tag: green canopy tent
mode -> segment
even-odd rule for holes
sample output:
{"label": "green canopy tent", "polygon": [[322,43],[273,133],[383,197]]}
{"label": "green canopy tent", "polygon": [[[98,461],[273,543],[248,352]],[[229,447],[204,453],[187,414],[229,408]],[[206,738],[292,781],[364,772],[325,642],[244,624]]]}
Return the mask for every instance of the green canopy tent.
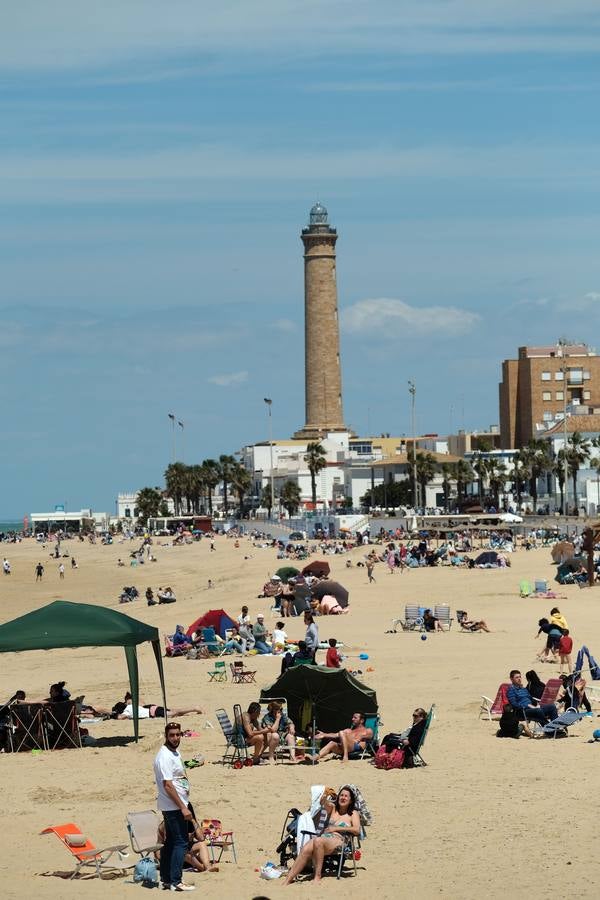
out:
{"label": "green canopy tent", "polygon": [[344,668],[337,669],[310,665],[302,665],[290,668],[285,672],[270,686],[261,690],[261,702],[273,698],[284,698],[287,702],[288,712],[297,727],[303,730],[311,720],[315,721],[317,728],[323,731],[332,732],[349,727],[353,713],[362,712],[368,715],[376,715],[378,708],[376,692],[360,682]]}
{"label": "green canopy tent", "polygon": [[138,709],[139,699],[139,687],[137,653],[137,645],[151,641],[158,668],[165,711],[167,707],[159,634],[158,629],[114,610],[94,605],[60,601],[55,601],[42,608],[8,622],[0,626],[0,652],[19,652],[38,649],[75,648],[87,646],[120,646],[124,648],[127,663],[134,716],[134,731],[136,742],[139,735]]}

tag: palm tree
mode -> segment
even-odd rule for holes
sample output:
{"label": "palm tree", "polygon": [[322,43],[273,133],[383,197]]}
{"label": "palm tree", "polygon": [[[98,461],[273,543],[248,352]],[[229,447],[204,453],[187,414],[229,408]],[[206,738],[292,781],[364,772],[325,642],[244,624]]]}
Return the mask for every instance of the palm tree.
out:
{"label": "palm tree", "polygon": [[231,484],[233,489],[239,500],[240,512],[240,518],[244,517],[244,499],[248,491],[252,484],[252,477],[250,473],[241,463],[237,463],[234,468],[231,477]]}
{"label": "palm tree", "polygon": [[221,480],[221,473],[219,464],[216,460],[209,458],[202,461],[202,468],[204,471],[203,478],[207,494],[208,506],[208,511],[212,516],[213,506],[213,492]]}
{"label": "palm tree", "polygon": [[280,499],[281,503],[288,513],[290,519],[298,509],[301,501],[301,494],[300,489],[297,483],[290,480],[287,480],[283,486],[280,495]]}
{"label": "palm tree", "polygon": [[270,520],[272,510],[274,503],[274,498],[271,489],[271,485],[269,481],[268,483],[264,485],[262,489],[260,501],[260,505],[267,508],[268,512],[268,517]]}
{"label": "palm tree", "polygon": [[[600,457],[593,457],[590,461],[590,467],[594,469],[596,473],[596,515],[598,515],[598,510],[600,506]],[[596,446],[598,446],[595,442],[599,439],[593,439],[592,443]]]}
{"label": "palm tree", "polygon": [[505,464],[502,460],[498,460],[491,458],[487,460],[487,469],[490,487],[494,498],[494,502],[496,510],[500,510],[500,493],[504,488],[507,479],[508,471]]}
{"label": "palm tree", "polygon": [[480,504],[483,508],[484,488],[484,483],[488,472],[487,459],[483,457],[481,451],[476,451],[473,460],[473,469],[477,475],[478,487],[478,493]]}
{"label": "palm tree", "polygon": [[455,465],[454,469],[457,486],[458,500],[464,499],[466,492],[466,486],[473,480],[474,476],[473,470],[468,462],[461,458]]}
{"label": "palm tree", "polygon": [[449,511],[449,507],[451,480],[455,479],[455,469],[450,463],[442,463],[440,469],[442,476],[442,482],[444,498],[444,510],[447,514]]}
{"label": "palm tree", "polygon": [[174,503],[175,515],[177,516],[181,514],[182,501],[186,485],[186,466],[182,463],[176,462],[169,465],[164,474],[167,493]]}
{"label": "palm tree", "polygon": [[522,490],[524,484],[530,477],[530,470],[528,466],[527,458],[523,455],[522,451],[517,451],[513,457],[513,467],[512,472],[513,486],[513,490],[516,495],[517,505],[517,511],[520,511]]}
{"label": "palm tree", "polygon": [[560,495],[560,505],[561,513],[566,512],[565,505],[565,453],[563,448],[558,453],[554,462],[553,462],[551,470],[558,483]]}
{"label": "palm tree", "polygon": [[202,466],[197,464],[188,467],[188,498],[191,503],[193,513],[197,515],[200,511],[202,497],[205,487],[205,471]]}
{"label": "palm tree", "polygon": [[541,440],[531,439],[528,443],[526,447],[522,449],[521,454],[524,464],[529,470],[530,491],[533,501],[533,512],[536,513],[537,509],[538,489],[537,491],[538,480],[551,466],[551,460],[547,442]]}
{"label": "palm tree", "polygon": [[151,517],[155,517],[159,515],[162,499],[162,494],[159,488],[145,487],[138,492],[136,499],[136,505],[138,509],[138,518],[145,523]]}
{"label": "palm tree", "polygon": [[420,486],[421,494],[421,505],[426,506],[426,486],[432,481],[437,469],[437,462],[435,457],[431,452],[424,453],[418,452],[416,456],[416,460],[417,480]]}
{"label": "palm tree", "polygon": [[567,458],[570,472],[573,484],[573,499],[575,511],[575,515],[578,515],[577,478],[580,467],[584,465],[589,458],[592,445],[589,440],[583,437],[579,432],[575,431],[568,440],[567,445]]}
{"label": "palm tree", "polygon": [[228,511],[228,484],[231,482],[232,474],[237,463],[233,456],[224,454],[219,455],[219,462],[221,479],[223,483],[223,508],[226,515]]}
{"label": "palm tree", "polygon": [[327,464],[325,453],[325,449],[319,441],[308,443],[306,454],[305,453],[304,459],[307,463],[311,478],[311,487],[313,508],[316,510],[317,500],[316,476]]}

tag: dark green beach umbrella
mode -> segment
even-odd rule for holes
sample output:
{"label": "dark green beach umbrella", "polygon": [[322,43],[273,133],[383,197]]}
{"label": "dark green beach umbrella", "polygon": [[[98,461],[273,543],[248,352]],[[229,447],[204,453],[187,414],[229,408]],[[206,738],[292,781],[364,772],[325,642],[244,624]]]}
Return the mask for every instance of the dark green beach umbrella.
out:
{"label": "dark green beach umbrella", "polygon": [[298,569],[292,566],[283,566],[275,573],[283,582],[287,583],[288,579],[296,576],[300,574]]}

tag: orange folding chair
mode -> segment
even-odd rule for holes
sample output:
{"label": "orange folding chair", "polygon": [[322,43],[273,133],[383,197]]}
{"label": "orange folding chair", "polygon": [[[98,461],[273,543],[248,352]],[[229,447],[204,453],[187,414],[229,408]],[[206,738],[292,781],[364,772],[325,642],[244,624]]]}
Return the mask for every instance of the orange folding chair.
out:
{"label": "orange folding chair", "polygon": [[71,878],[77,876],[84,867],[91,867],[95,869],[95,874],[91,876],[102,878],[101,874],[129,869],[135,867],[135,861],[128,860],[127,845],[123,844],[99,849],[83,834],[78,826],[73,823],[68,823],[50,827],[43,830],[41,834],[54,833],[77,861],[76,866]]}
{"label": "orange folding chair", "polygon": [[[223,831],[221,821],[217,819],[203,819],[201,823],[201,827],[205,835],[205,839],[210,850],[212,863],[219,862],[224,851],[231,848],[233,854],[234,862],[237,863],[237,859],[233,831]],[[219,850],[218,856],[215,860],[215,850]]]}

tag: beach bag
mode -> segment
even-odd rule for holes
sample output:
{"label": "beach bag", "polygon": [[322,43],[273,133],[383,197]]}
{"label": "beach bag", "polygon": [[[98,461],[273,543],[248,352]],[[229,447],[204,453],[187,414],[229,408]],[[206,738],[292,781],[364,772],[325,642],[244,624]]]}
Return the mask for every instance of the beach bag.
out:
{"label": "beach bag", "polygon": [[154,859],[147,857],[143,857],[135,865],[133,877],[133,882],[145,885],[156,884],[158,880],[157,868]]}
{"label": "beach bag", "polygon": [[385,746],[382,745],[377,752],[374,759],[374,764],[377,768],[389,770],[392,769],[402,768],[404,764],[405,751],[398,748],[393,749],[389,752],[386,751]]}

